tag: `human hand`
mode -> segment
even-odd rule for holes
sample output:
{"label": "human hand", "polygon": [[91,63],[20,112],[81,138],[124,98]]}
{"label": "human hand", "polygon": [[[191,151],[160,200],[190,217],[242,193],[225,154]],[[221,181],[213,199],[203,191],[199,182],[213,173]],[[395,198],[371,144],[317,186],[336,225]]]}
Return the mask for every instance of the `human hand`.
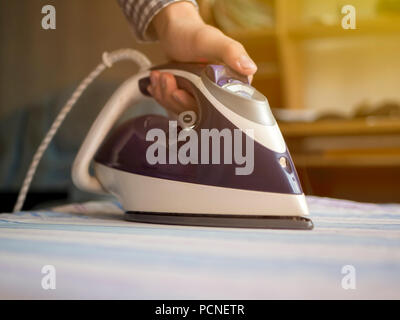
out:
{"label": "human hand", "polygon": [[[216,61],[224,63],[234,70],[242,74],[251,78],[257,70],[256,66],[240,43],[228,37],[215,27],[205,24],[199,15],[195,7],[190,2],[177,2],[168,6],[155,16],[152,22],[152,27],[154,28],[163,49],[167,56],[173,60],[183,62],[195,62]],[[178,114],[183,111],[190,109],[196,110],[196,102],[193,96],[186,91],[178,88],[176,81],[173,75],[165,72],[152,71],[150,76],[151,84],[147,89],[156,100],[167,109]]]}

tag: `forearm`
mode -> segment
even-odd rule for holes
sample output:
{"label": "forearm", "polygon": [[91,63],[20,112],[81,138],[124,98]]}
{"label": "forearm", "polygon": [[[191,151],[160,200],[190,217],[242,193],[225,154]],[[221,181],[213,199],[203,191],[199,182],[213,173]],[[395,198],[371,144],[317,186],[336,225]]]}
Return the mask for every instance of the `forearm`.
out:
{"label": "forearm", "polygon": [[[179,11],[184,12],[184,9],[176,10],[168,10],[171,5],[191,8],[193,12],[193,17],[195,12],[200,20],[200,18],[197,13],[197,4],[195,0],[184,0],[186,1],[178,0],[118,0],[119,3],[127,19],[131,25],[137,40],[146,41],[157,40],[157,31],[152,29],[155,28],[152,22],[155,17],[160,16],[168,17],[172,15],[177,17],[182,16],[170,11]],[[168,15],[164,14],[167,9]],[[164,18],[161,20],[168,20]]]}
{"label": "forearm", "polygon": [[159,12],[152,20],[151,25],[154,29],[158,39],[163,39],[170,28],[171,23],[175,23],[183,20],[190,21],[192,26],[196,27],[204,25],[204,23],[198,12],[197,8],[191,2],[185,1],[177,1],[179,2],[172,3]]}

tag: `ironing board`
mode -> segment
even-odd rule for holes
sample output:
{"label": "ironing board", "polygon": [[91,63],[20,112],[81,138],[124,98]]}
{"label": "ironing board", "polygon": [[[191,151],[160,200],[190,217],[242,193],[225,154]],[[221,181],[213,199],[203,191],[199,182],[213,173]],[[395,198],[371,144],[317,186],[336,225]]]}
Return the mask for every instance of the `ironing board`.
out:
{"label": "ironing board", "polygon": [[[120,205],[115,202],[93,202],[63,206],[48,211],[26,212],[0,215],[0,298],[78,299],[83,298],[142,299],[319,299],[400,298],[400,204],[370,204],[341,200],[308,196],[307,200],[315,226],[313,231],[302,231],[190,227],[141,224],[124,221]],[[45,290],[41,284],[46,272],[42,274],[42,268],[49,265],[54,267],[56,288]],[[349,288],[348,276],[352,277]]]}

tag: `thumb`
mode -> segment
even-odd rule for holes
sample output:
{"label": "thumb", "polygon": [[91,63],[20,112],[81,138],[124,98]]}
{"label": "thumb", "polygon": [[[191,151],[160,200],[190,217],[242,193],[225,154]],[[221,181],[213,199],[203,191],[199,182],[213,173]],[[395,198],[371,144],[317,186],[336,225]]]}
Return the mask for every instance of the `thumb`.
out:
{"label": "thumb", "polygon": [[226,36],[219,29],[208,26],[201,34],[201,39],[198,39],[197,43],[201,45],[196,47],[199,48],[199,54],[206,59],[211,60],[222,61],[231,68],[239,73],[247,76],[251,76],[258,70],[256,65],[249,56],[242,44]]}
{"label": "thumb", "polygon": [[222,44],[221,56],[219,60],[221,60],[230,67],[236,71],[244,75],[248,76],[252,76],[257,70],[257,66],[252,60],[247,53],[244,47],[238,42],[226,37],[227,38],[226,42]]}

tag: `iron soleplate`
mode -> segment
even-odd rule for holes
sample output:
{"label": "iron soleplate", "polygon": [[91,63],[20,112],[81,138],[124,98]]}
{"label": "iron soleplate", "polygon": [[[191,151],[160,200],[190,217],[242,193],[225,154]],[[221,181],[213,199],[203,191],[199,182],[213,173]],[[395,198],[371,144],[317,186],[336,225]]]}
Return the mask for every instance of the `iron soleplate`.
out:
{"label": "iron soleplate", "polygon": [[130,211],[125,213],[125,219],[129,221],[144,223],[161,224],[175,225],[194,226],[217,227],[240,228],[276,229],[312,230],[314,226],[312,220],[308,218],[299,216],[271,216],[249,215],[235,215],[197,214],[166,213],[146,212],[132,212]]}

